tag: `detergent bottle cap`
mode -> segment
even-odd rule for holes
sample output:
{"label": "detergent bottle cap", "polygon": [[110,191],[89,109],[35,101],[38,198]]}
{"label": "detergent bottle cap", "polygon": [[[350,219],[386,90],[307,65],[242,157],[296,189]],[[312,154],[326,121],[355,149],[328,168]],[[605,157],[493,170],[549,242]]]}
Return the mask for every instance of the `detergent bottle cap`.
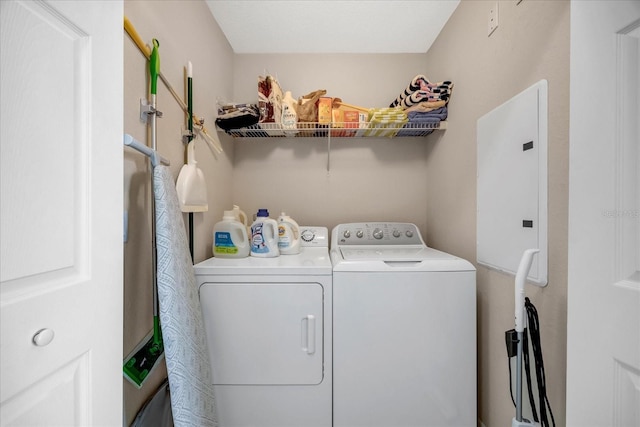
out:
{"label": "detergent bottle cap", "polygon": [[236,220],[236,216],[234,211],[233,210],[229,211],[228,210],[223,212],[223,220]]}
{"label": "detergent bottle cap", "polygon": [[269,215],[268,209],[259,209],[257,215],[257,217],[268,217]]}

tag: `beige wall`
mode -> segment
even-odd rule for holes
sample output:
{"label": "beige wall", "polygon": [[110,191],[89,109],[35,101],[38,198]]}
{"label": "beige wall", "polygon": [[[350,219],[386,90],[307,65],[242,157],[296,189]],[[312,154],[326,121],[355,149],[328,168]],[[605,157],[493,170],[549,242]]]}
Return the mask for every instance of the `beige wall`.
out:
{"label": "beige wall", "polygon": [[[425,233],[427,200],[426,193],[426,166],[428,146],[442,136],[439,131],[425,138],[332,139],[330,155],[330,170],[327,172],[327,140],[323,138],[253,140],[236,142],[233,178],[233,198],[251,216],[261,207],[267,207],[273,217],[284,210],[301,224],[326,226],[330,229],[339,223],[361,221],[413,221]],[[327,89],[327,96],[338,97],[345,102],[365,107],[387,107],[407,85],[415,75],[429,72],[423,54],[354,55],[344,54],[320,55],[236,55],[234,65],[234,95],[237,102],[255,102],[257,95],[257,75],[264,75],[265,70],[277,77],[283,90],[288,91],[296,98],[318,89]],[[448,79],[446,72],[438,78]]]}
{"label": "beige wall", "polygon": [[[216,114],[215,100],[218,96],[231,97],[232,51],[204,2],[200,1],[127,1],[124,6],[124,11],[144,41],[150,45],[152,37],[160,41],[161,70],[178,94],[185,94],[185,68],[188,60],[193,63],[194,112],[204,119],[208,129],[213,130]],[[152,308],[151,249],[150,172],[145,157],[127,148],[124,155],[125,178],[125,207],[129,214],[129,237],[125,245],[124,310],[124,357],[142,340],[152,327]],[[229,183],[232,172],[233,145],[224,142],[224,153],[216,157],[201,138],[196,144],[196,159],[207,180],[209,212],[194,214],[195,253],[196,263],[210,257],[213,225],[225,207],[231,205],[231,188]],[[147,142],[147,126],[139,120],[139,99],[147,99],[148,87],[147,61],[125,33],[124,40],[124,129],[138,140]],[[158,81],[157,107],[164,114],[158,121],[157,150],[171,161],[171,170],[176,179],[184,161],[184,145],[181,140],[182,130],[186,128],[185,116],[164,85]],[[143,403],[155,390],[157,386],[166,376],[165,362],[161,362],[158,369],[145,383],[140,391],[124,380],[125,417],[130,423]]]}
{"label": "beige wall", "polygon": [[[569,119],[569,2],[563,1],[524,1],[518,5],[513,1],[499,1],[499,28],[487,38],[487,14],[494,1],[462,1],[427,55],[428,72],[436,76],[446,74],[455,82],[455,89],[449,107],[449,128],[441,139],[429,145],[426,186],[428,194],[427,215],[428,244],[476,262],[476,124],[480,117],[539,80],[546,79],[549,84],[548,180],[549,184],[549,285],[544,290],[528,285],[526,292],[539,311],[549,399],[558,425],[564,425],[565,414],[567,254],[568,147]],[[479,417],[487,427],[504,425],[515,415],[509,394],[507,362],[503,331],[513,328],[513,277],[478,266],[478,317]]]}
{"label": "beige wall", "polygon": [[[544,356],[550,400],[559,426],[564,424],[566,332],[566,275],[569,55],[569,3],[562,1],[500,1],[500,26],[490,38],[486,38],[486,18],[491,1],[462,1],[428,55],[234,55],[203,1],[126,1],[125,12],[146,42],[153,37],[159,38],[162,70],[179,94],[183,91],[183,67],[189,59],[194,65],[195,112],[213,129],[216,101],[256,102],[258,74],[272,73],[295,98],[319,88],[349,103],[370,107],[386,107],[416,74],[425,74],[432,80],[452,80],[456,85],[449,107],[449,129],[424,138],[331,140],[331,168],[327,172],[327,141],[323,139],[234,140],[220,133],[226,152],[216,159],[201,142],[197,147],[198,164],[207,177],[210,209],[207,214],[196,214],[196,262],[209,257],[212,226],[233,203],[239,204],[250,217],[263,206],[275,217],[283,209],[301,224],[328,226],[350,221],[409,221],[418,224],[429,245],[475,261],[476,119],[542,78],[549,80],[549,286],[545,290],[526,289],[541,314]],[[504,425],[514,414],[509,394],[503,332],[513,326],[513,278],[481,267],[478,271],[479,416],[487,427]],[[125,205],[129,211],[129,241],[125,246],[125,354],[137,344],[151,328],[149,174],[144,160],[137,154],[125,152]],[[146,97],[146,61],[125,35],[125,131],[144,141],[147,129],[138,119],[139,98]],[[176,178],[184,157],[180,133],[185,124],[181,111],[160,82],[157,101],[165,116],[159,120],[158,150],[172,161],[172,170]],[[166,373],[161,370],[140,391],[125,382],[125,410],[129,422]]]}

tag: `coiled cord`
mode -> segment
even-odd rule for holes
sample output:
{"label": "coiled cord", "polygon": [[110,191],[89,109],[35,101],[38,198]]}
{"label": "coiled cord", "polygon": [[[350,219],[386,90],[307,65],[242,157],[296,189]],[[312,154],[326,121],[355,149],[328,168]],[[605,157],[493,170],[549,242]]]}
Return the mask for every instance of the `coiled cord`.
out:
{"label": "coiled cord", "polygon": [[[537,310],[527,296],[525,299],[525,309],[527,317],[527,327],[524,332],[523,337],[523,363],[525,370],[527,388],[534,421],[540,423],[541,427],[550,427],[549,416],[553,427],[556,426],[552,410],[546,392],[546,379],[540,337],[539,319]],[[540,404],[540,415],[538,418],[538,412],[536,408],[532,385],[529,349],[529,342],[530,340],[533,356],[535,373],[537,381],[538,393],[538,397]],[[515,407],[515,402],[511,385],[511,365],[509,361],[509,373],[511,398]]]}
{"label": "coiled cord", "polygon": [[[537,310],[527,296],[525,299],[525,309],[527,314],[528,334],[531,338],[531,343],[535,366],[535,370],[538,388],[538,394],[540,405],[540,420],[536,419],[536,413],[533,402],[532,397],[528,351],[525,351],[525,365],[527,372],[527,379],[530,396],[532,403],[534,421],[540,422],[542,427],[548,427],[550,426],[547,414],[547,408],[553,426],[555,427],[555,419],[546,392],[546,379],[540,337],[539,319]],[[525,344],[527,344],[527,337],[525,334]]]}

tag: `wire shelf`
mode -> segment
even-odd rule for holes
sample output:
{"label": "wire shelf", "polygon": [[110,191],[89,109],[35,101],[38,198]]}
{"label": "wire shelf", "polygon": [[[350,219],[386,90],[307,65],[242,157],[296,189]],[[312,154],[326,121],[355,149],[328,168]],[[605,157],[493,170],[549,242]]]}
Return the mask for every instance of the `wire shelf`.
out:
{"label": "wire shelf", "polygon": [[442,121],[434,123],[422,123],[408,122],[404,124],[392,123],[380,124],[372,122],[358,125],[353,123],[336,123],[326,124],[314,122],[299,122],[295,129],[284,129],[280,123],[261,123],[248,127],[236,129],[225,130],[226,133],[236,138],[263,138],[284,137],[321,138],[331,137],[346,138],[377,137],[419,137],[428,135],[435,130],[443,130],[447,128],[447,121]]}

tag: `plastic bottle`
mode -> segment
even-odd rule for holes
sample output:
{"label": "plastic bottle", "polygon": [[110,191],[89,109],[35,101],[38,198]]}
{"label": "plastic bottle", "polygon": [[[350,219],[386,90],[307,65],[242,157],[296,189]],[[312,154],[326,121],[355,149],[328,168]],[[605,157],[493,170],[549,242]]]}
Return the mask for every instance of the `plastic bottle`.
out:
{"label": "plastic bottle", "polygon": [[251,244],[250,255],[256,257],[276,257],[280,255],[278,244],[278,226],[276,220],[269,218],[269,213],[267,209],[259,209],[256,218],[251,227]]}
{"label": "plastic bottle", "polygon": [[238,205],[233,205],[233,212],[236,220],[242,223],[245,227],[247,232],[247,236],[251,236],[251,231],[250,227],[248,223],[247,215],[242,211]]}
{"label": "plastic bottle", "polygon": [[214,257],[227,258],[243,258],[249,256],[250,250],[250,246],[246,226],[237,220],[234,211],[224,211],[223,220],[215,224],[213,230],[214,243],[213,246],[213,253]]}
{"label": "plastic bottle", "polygon": [[278,219],[278,233],[279,239],[278,244],[280,252],[282,255],[296,254],[300,253],[300,234],[299,227],[296,221],[295,221],[284,212],[282,212]]}
{"label": "plastic bottle", "polygon": [[281,125],[283,130],[286,135],[293,135],[297,134],[297,115],[296,108],[297,102],[292,96],[290,91],[287,91],[282,101],[282,108]]}

